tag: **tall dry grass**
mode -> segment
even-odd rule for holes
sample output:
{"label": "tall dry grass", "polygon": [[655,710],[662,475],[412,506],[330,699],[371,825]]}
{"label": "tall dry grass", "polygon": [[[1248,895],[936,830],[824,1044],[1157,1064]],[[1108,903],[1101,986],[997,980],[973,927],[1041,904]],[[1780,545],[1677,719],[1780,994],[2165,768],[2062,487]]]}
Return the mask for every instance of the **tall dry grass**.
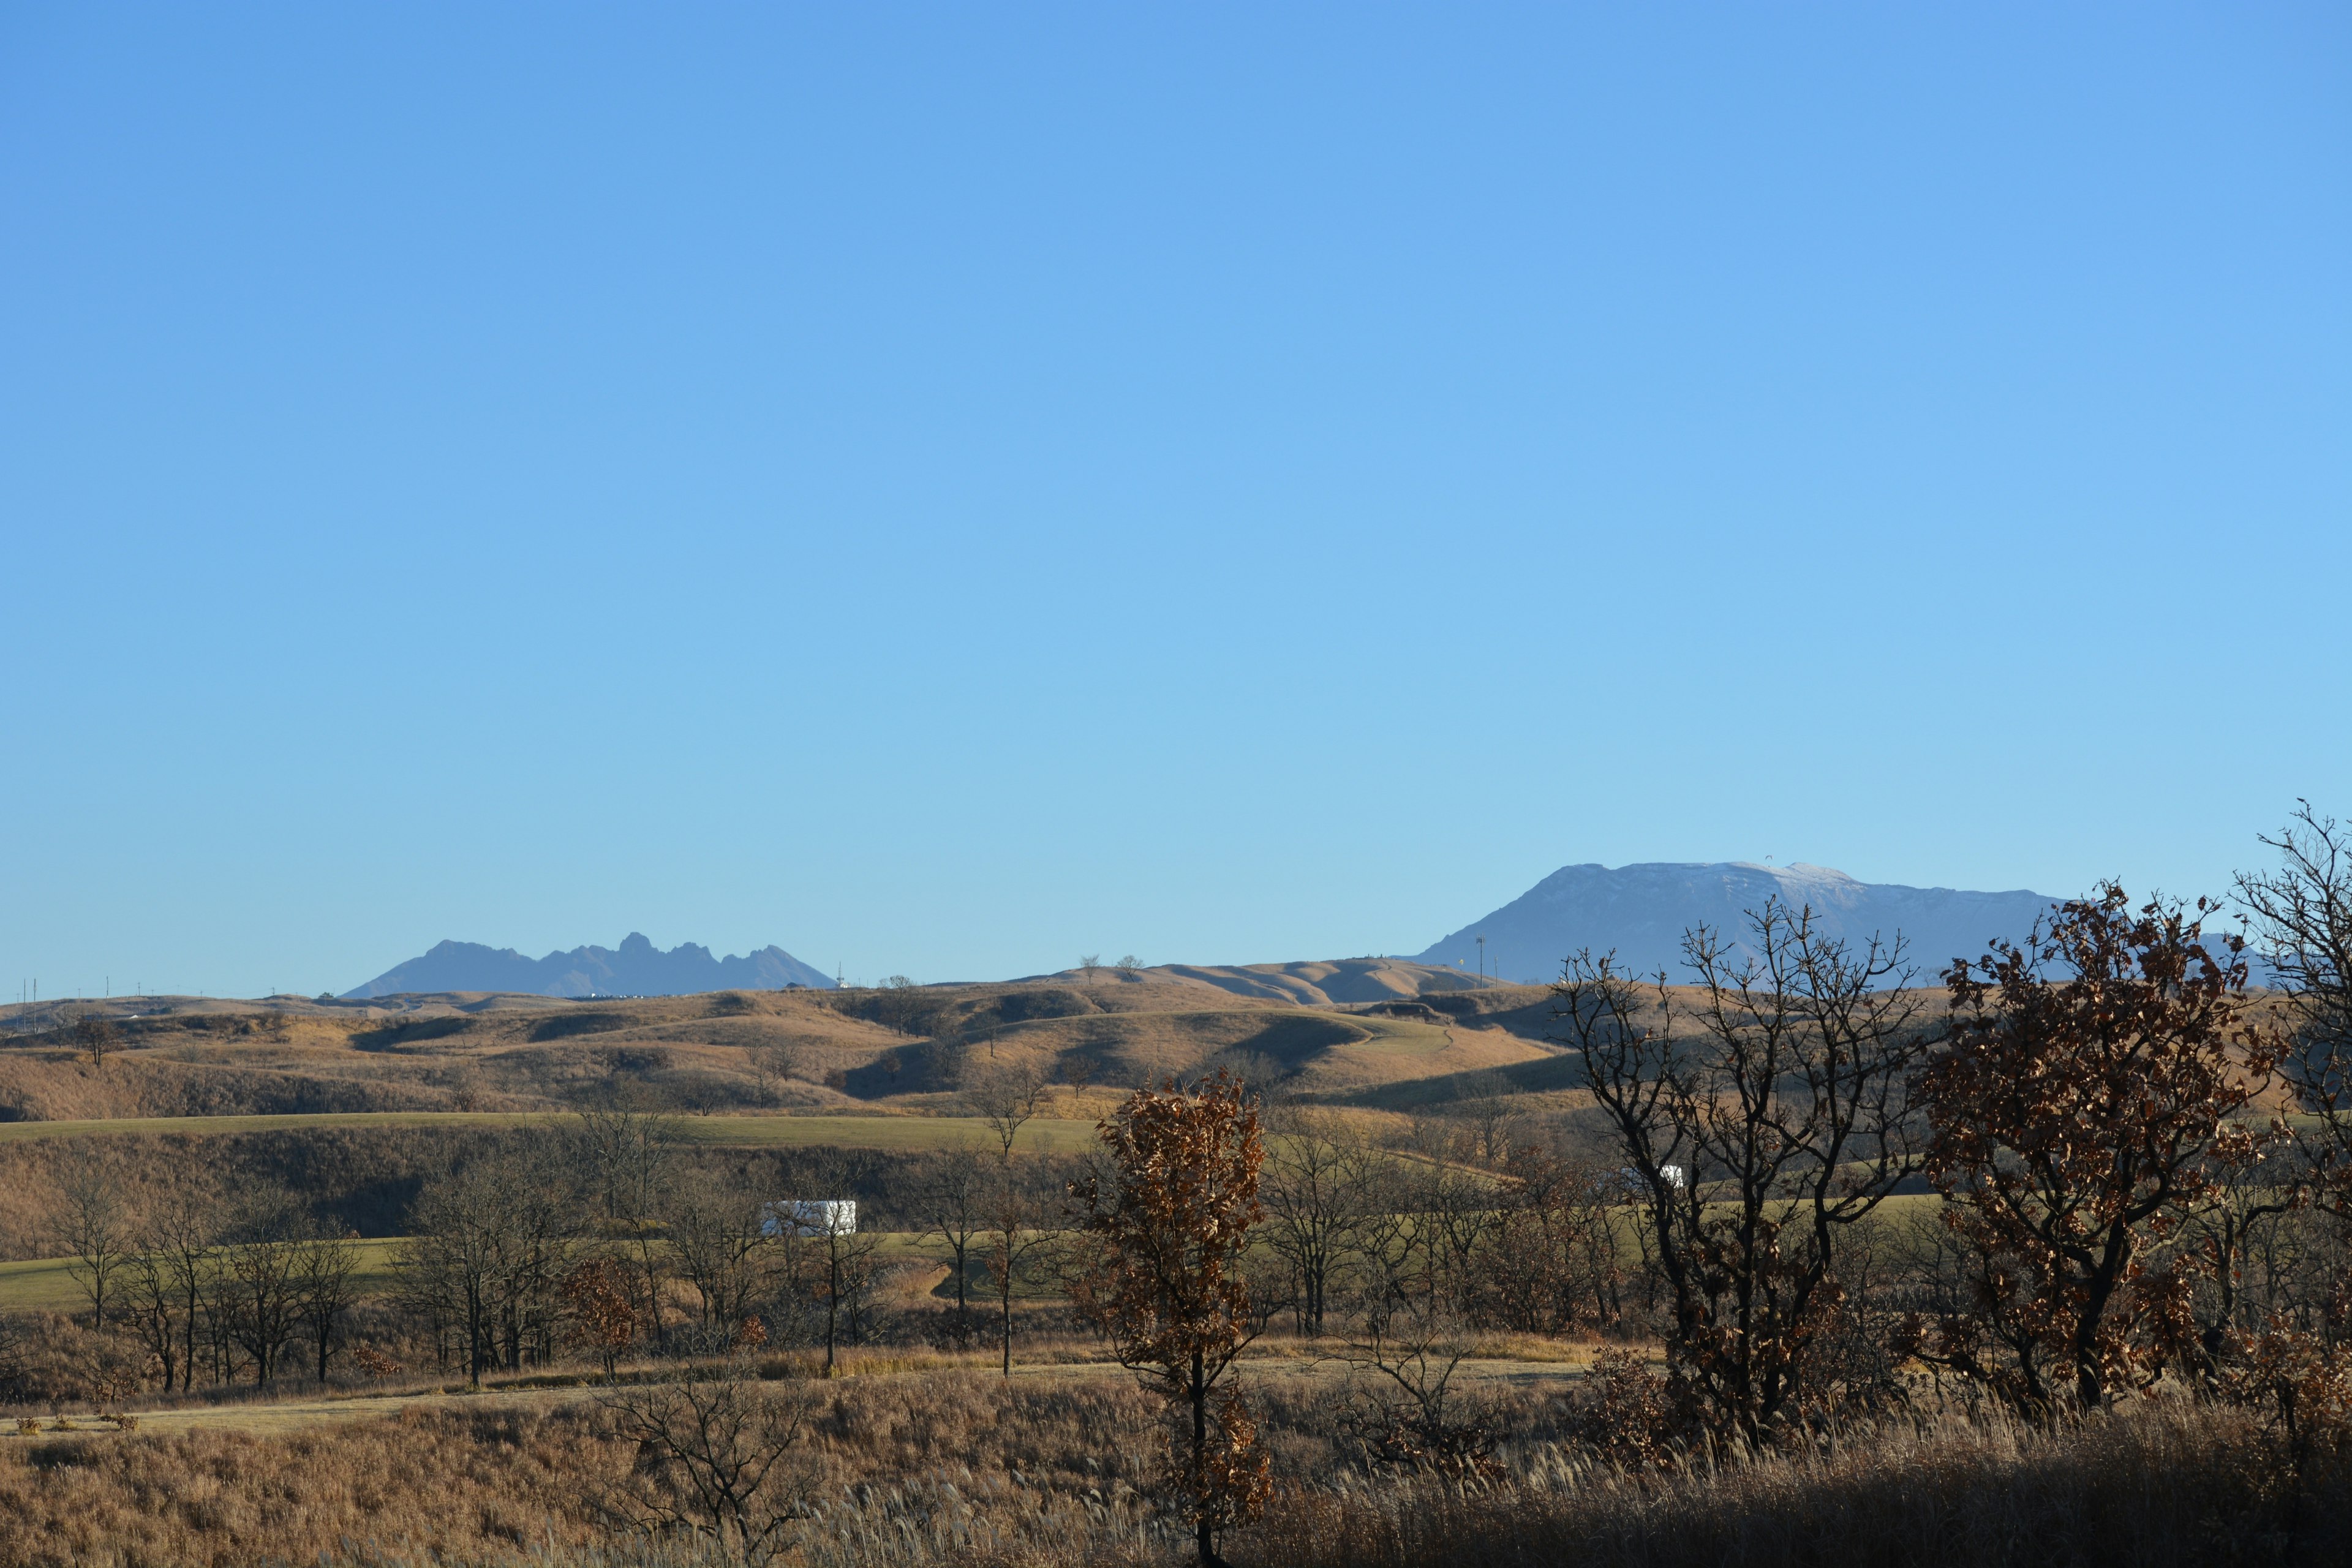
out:
{"label": "tall dry grass", "polygon": [[2037,1565],[2307,1563],[2352,1562],[2352,1475],[2341,1467],[2296,1485],[2242,1413],[2183,1405],[2134,1408],[2063,1431],[2040,1432],[2005,1419],[1945,1418],[1851,1431],[1821,1451],[1694,1465],[1672,1477],[1634,1478],[1548,1445],[1521,1456],[1507,1484],[1469,1490],[1410,1478],[1341,1477],[1285,1492],[1264,1523],[1235,1542],[1234,1560],[1312,1568],[1719,1568]]}
{"label": "tall dry grass", "polygon": [[[1863,1565],[2268,1563],[2352,1561],[2352,1479],[2333,1469],[2297,1490],[2246,1415],[2225,1410],[2158,1405],[2053,1434],[1958,1417],[1850,1431],[1822,1451],[1700,1465],[1664,1478],[1629,1479],[1556,1440],[1558,1408],[1539,1393],[1493,1411],[1507,1436],[1507,1483],[1465,1490],[1429,1478],[1352,1470],[1330,1438],[1331,1382],[1301,1376],[1265,1385],[1267,1424],[1288,1479],[1268,1518],[1228,1543],[1233,1562],[1297,1568],[1493,1568]],[[530,1563],[542,1568],[719,1568],[723,1560],[688,1543],[609,1531],[594,1500],[634,1460],[583,1400],[538,1411],[473,1405],[265,1436],[225,1433],[0,1437],[0,1568],[116,1568],[319,1562],[387,1568]],[[782,1562],[814,1568],[1174,1563],[1190,1549],[1150,1499],[1161,1446],[1154,1404],[1124,1378],[1059,1376],[1013,1379],[963,1370],[871,1376],[820,1386],[793,1482],[804,1502]]]}

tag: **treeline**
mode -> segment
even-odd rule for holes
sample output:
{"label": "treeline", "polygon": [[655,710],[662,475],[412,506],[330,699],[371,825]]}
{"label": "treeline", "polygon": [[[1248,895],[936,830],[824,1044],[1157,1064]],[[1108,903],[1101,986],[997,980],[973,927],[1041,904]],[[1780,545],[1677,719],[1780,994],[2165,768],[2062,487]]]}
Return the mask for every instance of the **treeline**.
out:
{"label": "treeline", "polygon": [[[69,1172],[99,1173],[121,1189],[125,1214],[134,1216],[190,1181],[227,1190],[272,1187],[296,1192],[320,1225],[370,1237],[399,1236],[424,1189],[467,1162],[494,1155],[541,1134],[525,1127],[415,1125],[380,1127],[319,1127],[215,1133],[107,1133],[103,1136],[28,1139],[0,1142],[0,1261],[56,1257],[60,1252],[53,1222],[58,1184]],[[673,1152],[675,1170],[728,1175],[751,1186],[787,1191],[818,1180],[822,1164],[840,1167],[829,1173],[885,1229],[919,1228],[912,1195],[922,1191],[943,1154],[926,1151],[816,1151],[784,1148],[740,1149],[688,1142]]]}
{"label": "treeline", "polygon": [[[137,1201],[104,1166],[85,1163],[64,1173],[53,1231],[90,1303],[93,1332],[76,1346],[74,1374],[84,1395],[104,1405],[145,1387],[184,1391],[246,1377],[266,1384],[299,1368],[324,1381],[345,1345],[360,1254],[351,1233],[319,1224],[303,1203],[286,1189],[262,1185],[234,1193],[195,1179]],[[0,1374],[26,1393],[35,1373],[16,1346],[0,1347]]]}
{"label": "treeline", "polygon": [[[45,1335],[0,1330],[0,1391],[14,1398],[76,1397],[106,1405],[134,1392],[389,1373],[425,1366],[469,1378],[572,1362],[702,1354],[747,1347],[866,1345],[887,1332],[968,1343],[977,1330],[966,1289],[987,1263],[982,1231],[1011,1215],[1013,1254],[1026,1259],[1037,1216],[1053,1214],[1078,1163],[1052,1156],[841,1150],[722,1150],[686,1143],[670,1118],[615,1108],[532,1128],[334,1130],[320,1133],[90,1140],[14,1148],[47,1190],[37,1252],[64,1257],[89,1305],[87,1331],[55,1323]],[[954,1307],[913,1315],[886,1310],[881,1287],[898,1266],[881,1253],[887,1234],[928,1229],[943,1211],[959,1247]],[[798,1200],[854,1202],[859,1225],[829,1234],[776,1221],[774,1205]],[[355,1210],[399,1242],[375,1254],[363,1282]]]}

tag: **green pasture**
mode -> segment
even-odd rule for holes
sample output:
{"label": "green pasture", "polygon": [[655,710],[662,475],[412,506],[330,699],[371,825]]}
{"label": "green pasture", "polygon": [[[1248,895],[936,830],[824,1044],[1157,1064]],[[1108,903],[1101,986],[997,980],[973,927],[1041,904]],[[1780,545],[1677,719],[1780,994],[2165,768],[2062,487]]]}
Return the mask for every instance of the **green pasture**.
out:
{"label": "green pasture", "polygon": [[[62,1258],[0,1263],[0,1310],[47,1310],[86,1312],[90,1303],[80,1284],[73,1278],[70,1261]],[[370,1238],[352,1243],[360,1257],[352,1279],[362,1294],[381,1293],[391,1283],[394,1251],[400,1244],[399,1238]],[[120,1275],[110,1289],[110,1304],[124,1287]]]}
{"label": "green pasture", "polygon": [[[967,1117],[874,1116],[712,1116],[664,1117],[671,1136],[679,1142],[724,1147],[791,1148],[824,1146],[899,1151],[997,1148],[997,1135],[983,1120]],[[566,1113],[391,1111],[0,1122],[0,1142],[126,1134],[219,1135],[339,1128],[559,1126],[575,1120]],[[1080,1152],[1096,1144],[1095,1122],[1039,1119],[1024,1125],[1014,1146],[1023,1152]]]}
{"label": "green pasture", "polygon": [[[34,1310],[88,1312],[90,1303],[80,1283],[73,1277],[71,1261],[64,1258],[0,1263],[0,1311]],[[352,1279],[359,1295],[379,1295],[393,1286],[397,1252],[404,1237],[362,1238],[352,1243],[360,1257]],[[879,1234],[879,1255],[890,1262],[945,1264],[948,1260],[945,1246],[938,1237],[913,1233],[885,1232]],[[978,1294],[989,1288],[985,1273],[975,1263],[971,1289]],[[120,1275],[112,1292],[123,1289]]]}

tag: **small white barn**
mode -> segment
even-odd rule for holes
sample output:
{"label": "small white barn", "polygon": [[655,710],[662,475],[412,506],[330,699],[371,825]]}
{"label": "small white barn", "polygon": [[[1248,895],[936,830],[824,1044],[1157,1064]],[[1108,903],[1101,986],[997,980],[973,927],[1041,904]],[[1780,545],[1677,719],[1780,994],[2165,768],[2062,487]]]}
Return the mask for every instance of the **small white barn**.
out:
{"label": "small white barn", "polygon": [[791,1235],[803,1237],[854,1235],[856,1231],[856,1203],[851,1200],[782,1200],[762,1205],[762,1231],[769,1236]]}

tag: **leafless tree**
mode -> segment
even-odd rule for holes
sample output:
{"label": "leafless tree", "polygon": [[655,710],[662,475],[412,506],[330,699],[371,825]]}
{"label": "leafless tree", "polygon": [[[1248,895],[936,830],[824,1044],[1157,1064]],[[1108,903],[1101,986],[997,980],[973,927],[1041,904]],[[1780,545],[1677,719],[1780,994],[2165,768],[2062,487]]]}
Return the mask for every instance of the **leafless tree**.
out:
{"label": "leafless tree", "polygon": [[666,1348],[666,1329],[662,1313],[663,1289],[672,1255],[663,1245],[656,1213],[672,1170],[679,1129],[675,1121],[619,1103],[582,1112],[573,1133],[582,1184],[590,1194],[608,1244],[628,1257],[636,1289],[638,1317],[651,1331],[657,1348]]}
{"label": "leafless tree", "polygon": [[627,1223],[652,1216],[672,1163],[673,1150],[682,1132],[675,1120],[617,1102],[580,1111],[572,1129],[582,1179],[604,1220]]}
{"label": "leafless tree", "polygon": [[1439,1136],[1422,1145],[1426,1158],[1413,1172],[1404,1190],[1412,1196],[1415,1236],[1423,1258],[1424,1310],[1469,1314],[1482,1284],[1486,1257],[1503,1219],[1495,1178],[1476,1165],[1476,1145],[1440,1122],[1434,1125]]}
{"label": "leafless tree", "polygon": [[625,1479],[598,1500],[608,1521],[649,1534],[681,1534],[713,1543],[729,1560],[758,1564],[771,1561],[783,1543],[785,1526],[803,1509],[809,1478],[789,1461],[804,1436],[813,1402],[805,1388],[780,1388],[761,1383],[746,1361],[734,1357],[720,1363],[689,1363],[673,1381],[616,1387],[598,1397],[601,1416],[615,1436],[635,1445],[635,1458]]}
{"label": "leafless tree", "polygon": [[1555,992],[1556,1037],[1580,1052],[1591,1089],[1642,1192],[1663,1283],[1673,1300],[1669,1375],[1696,1415],[1717,1431],[1756,1438],[1782,1415],[1802,1385],[1812,1328],[1837,1307],[1840,1237],[1880,1205],[1911,1167],[1916,1135],[1906,1092],[1927,1042],[1900,937],[1854,947],[1822,935],[1807,909],[1792,912],[1776,900],[1748,916],[1748,956],[1709,927],[1686,932],[1683,952],[1699,983],[1686,1009],[1661,975],[1639,981],[1587,951],[1570,959]]}
{"label": "leafless tree", "polygon": [[50,1221],[51,1236],[68,1258],[68,1269],[91,1302],[95,1326],[103,1330],[116,1284],[135,1252],[134,1214],[120,1177],[97,1155],[69,1157],[58,1180],[58,1203]]}
{"label": "leafless tree", "polygon": [[300,1317],[312,1341],[317,1377],[322,1384],[328,1379],[334,1352],[341,1347],[343,1321],[355,1300],[353,1278],[359,1260],[356,1236],[347,1231],[320,1230],[297,1241],[292,1272],[298,1296]]}
{"label": "leafless tree", "polygon": [[103,1072],[107,1058],[121,1047],[122,1037],[117,1027],[104,1013],[95,1009],[84,1009],[74,1014],[68,1034],[77,1050],[88,1056],[93,1066]]}
{"label": "leafless tree", "polygon": [[1045,1227],[1045,1211],[1017,1181],[1008,1165],[992,1173],[983,1191],[983,1258],[998,1299],[1002,1373],[1009,1377],[1012,1367],[1013,1320],[1012,1303],[1015,1295],[1029,1285],[1042,1258],[1051,1245],[1052,1236]]}
{"label": "leafless tree", "polygon": [[[212,1182],[185,1179],[152,1200],[142,1242],[142,1264],[154,1269],[154,1292],[172,1300],[169,1317],[176,1319],[181,1339],[180,1362],[183,1389],[193,1390],[200,1332],[212,1341],[207,1317],[218,1297],[218,1283],[223,1266],[219,1245],[222,1204]],[[158,1352],[168,1369],[170,1357]]]}
{"label": "leafless tree", "polygon": [[700,1307],[704,1336],[712,1344],[728,1344],[771,1292],[778,1227],[772,1223],[759,1196],[734,1183],[698,1177],[679,1184],[663,1205],[670,1240],[681,1273],[695,1289]]}
{"label": "leafless tree", "polygon": [[[2251,926],[2253,942],[2292,1011],[2292,1031],[2284,1072],[2305,1109],[2317,1115],[2311,1128],[2296,1128],[2321,1143],[2305,1156],[2315,1171],[2327,1174],[2352,1169],[2352,1119],[2337,1113],[2352,1110],[2352,830],[2319,814],[2305,800],[2278,836],[2261,840],[2280,857],[2276,869],[2236,878],[2237,902]],[[2338,1207],[2352,1208],[2352,1193],[2338,1198]]]}
{"label": "leafless tree", "polygon": [[987,1227],[988,1174],[972,1151],[958,1150],[948,1154],[926,1184],[922,1194],[923,1214],[929,1232],[940,1236],[949,1249],[956,1300],[955,1337],[960,1342],[969,1338],[971,1330],[968,1293],[969,1268],[972,1254]]}
{"label": "leafless tree", "polygon": [[969,1086],[962,1091],[963,1103],[970,1113],[984,1121],[999,1142],[1002,1159],[1009,1163],[1019,1130],[1044,1109],[1048,1094],[1047,1083],[1034,1063],[1022,1059],[998,1061],[973,1071]]}
{"label": "leafless tree", "polygon": [[574,1165],[545,1145],[530,1144],[476,1160],[425,1190],[414,1210],[399,1261],[402,1300],[453,1332],[471,1385],[478,1386],[482,1371],[500,1364],[518,1371],[527,1360],[544,1361],[552,1355],[557,1339],[560,1289],[583,1237],[583,1216]]}
{"label": "leafless tree", "polygon": [[1350,1335],[1345,1356],[1357,1372],[1388,1394],[1375,1399],[1370,1416],[1350,1422],[1357,1443],[1371,1461],[1433,1468],[1454,1477],[1492,1479],[1502,1473],[1493,1457],[1494,1438],[1488,1424],[1465,1416],[1454,1379],[1473,1345],[1467,1321],[1449,1307],[1400,1304],[1368,1314]]}
{"label": "leafless tree", "polygon": [[1302,1332],[1321,1334],[1337,1278],[1351,1258],[1366,1219],[1367,1189],[1375,1158],[1364,1137],[1342,1117],[1327,1110],[1284,1106],[1266,1113],[1266,1153],[1261,1171],[1260,1201],[1265,1212],[1267,1241],[1289,1269],[1297,1324]]}
{"label": "leafless tree", "polygon": [[1463,1097],[1454,1114],[1470,1127],[1474,1141],[1472,1157],[1480,1164],[1491,1169],[1500,1166],[1509,1152],[1508,1125],[1517,1115],[1509,1100],[1514,1089],[1509,1079],[1500,1072],[1489,1070],[1475,1074],[1463,1085]]}
{"label": "leafless tree", "polygon": [[1074,1114],[1083,1111],[1086,1092],[1098,1069],[1098,1064],[1093,1057],[1075,1053],[1058,1059],[1055,1075],[1071,1089],[1071,1109]]}
{"label": "leafless tree", "polygon": [[1594,1328],[1617,1317],[1622,1237],[1613,1213],[1624,1198],[1624,1185],[1589,1165],[1532,1145],[1513,1151],[1490,1200],[1496,1217],[1463,1298],[1478,1320],[1519,1331],[1555,1335],[1579,1328]]}
{"label": "leafless tree", "polygon": [[266,1191],[247,1200],[229,1232],[219,1287],[231,1333],[250,1362],[257,1384],[269,1383],[278,1375],[286,1349],[303,1322],[302,1288],[297,1273],[299,1247],[309,1219],[288,1194]]}
{"label": "leafless tree", "polygon": [[782,1083],[806,1077],[804,1053],[797,1041],[771,1041],[752,1047],[746,1054],[763,1096],[772,1099]]}

